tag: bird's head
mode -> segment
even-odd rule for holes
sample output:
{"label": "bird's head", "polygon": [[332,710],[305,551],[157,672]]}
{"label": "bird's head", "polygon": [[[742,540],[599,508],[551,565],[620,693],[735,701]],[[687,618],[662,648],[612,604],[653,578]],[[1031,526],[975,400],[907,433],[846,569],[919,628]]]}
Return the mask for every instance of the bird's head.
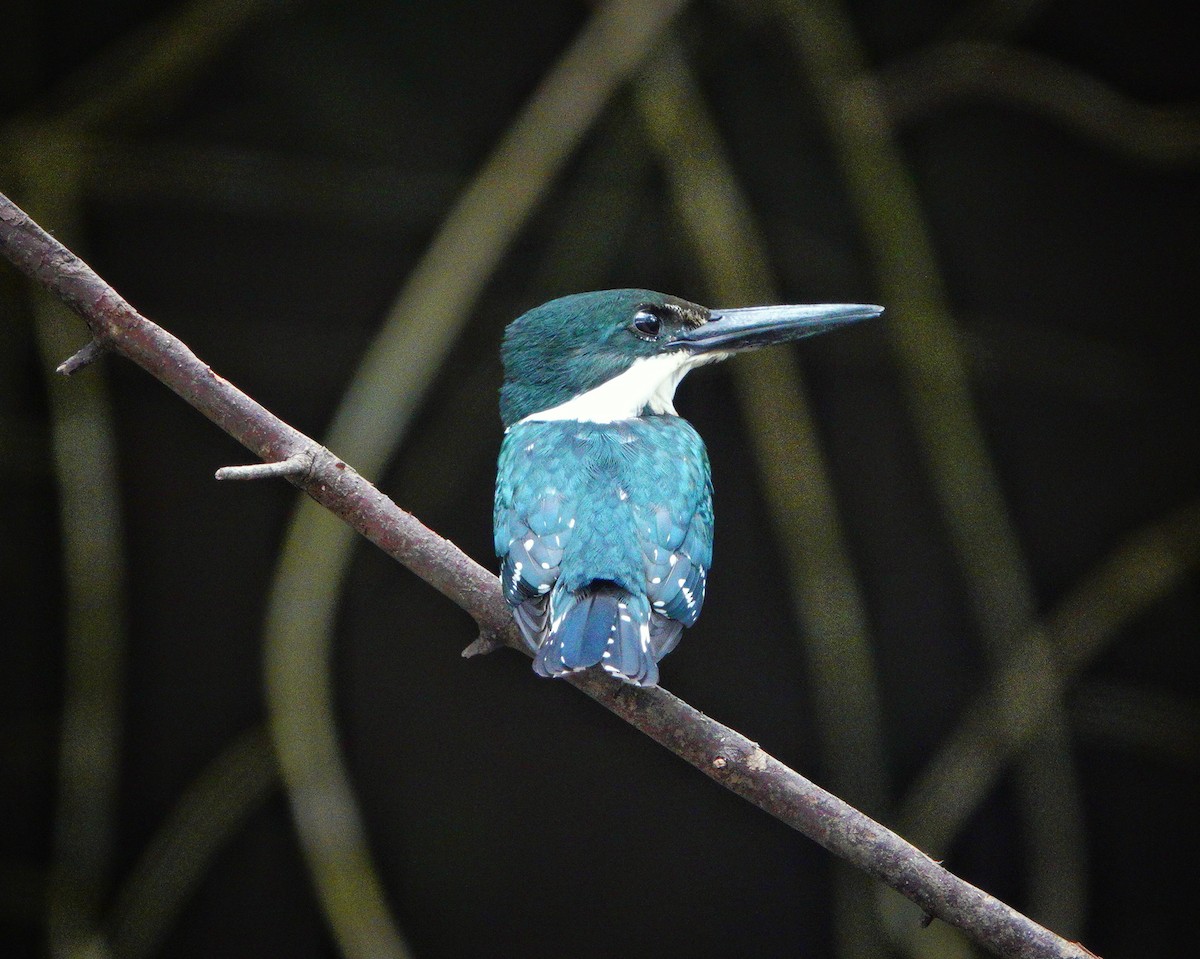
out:
{"label": "bird's head", "polygon": [[507,327],[502,348],[505,378],[501,393],[501,415],[506,428],[524,419],[573,419],[605,422],[647,414],[674,413],[672,402],[676,385],[691,368],[726,358],[734,352],[805,337],[880,314],[882,307],[859,304],[827,304],[812,306],[775,306],[714,310],[665,294],[635,288],[581,293],[558,298],[526,312]]}

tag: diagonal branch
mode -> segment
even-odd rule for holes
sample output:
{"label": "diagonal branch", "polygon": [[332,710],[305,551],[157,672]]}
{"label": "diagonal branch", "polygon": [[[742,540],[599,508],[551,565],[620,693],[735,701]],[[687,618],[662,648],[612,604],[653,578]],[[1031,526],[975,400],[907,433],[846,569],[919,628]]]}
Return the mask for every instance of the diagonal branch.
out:
{"label": "diagonal branch", "polygon": [[[277,462],[300,456],[312,457],[309,471],[287,476],[290,481],[469,613],[484,635],[523,650],[494,575],[404,511],[331,452],[278,418],[205,365],[185,344],[138,313],[84,263],[45,232],[11,201],[0,193],[0,252],[85,319],[95,342],[141,366],[266,462]],[[724,786],[905,895],[932,916],[956,926],[996,955],[1021,959],[1088,959],[1088,950],[1059,937],[998,900],[952,874],[902,838],[782,764],[744,736],[706,716],[661,688],[640,689],[584,672],[569,679],[573,685]]]}

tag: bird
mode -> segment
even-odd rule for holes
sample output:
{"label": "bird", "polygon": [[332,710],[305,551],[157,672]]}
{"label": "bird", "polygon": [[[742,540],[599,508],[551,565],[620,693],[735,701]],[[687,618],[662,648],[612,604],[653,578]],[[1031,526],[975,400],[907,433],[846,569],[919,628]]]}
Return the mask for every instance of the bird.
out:
{"label": "bird", "polygon": [[697,430],[674,410],[675,389],[689,371],[744,351],[810,336],[880,315],[884,308],[866,303],[771,306],[712,310],[680,298],[644,289],[616,289],[564,295],[525,312],[506,327],[501,348],[504,376],[498,405],[505,430],[499,455],[494,503],[494,542],[503,593],[540,676],[560,677],[595,667],[626,683],[647,688],[659,682],[659,662],[701,614],[713,552],[713,487],[706,447]]}

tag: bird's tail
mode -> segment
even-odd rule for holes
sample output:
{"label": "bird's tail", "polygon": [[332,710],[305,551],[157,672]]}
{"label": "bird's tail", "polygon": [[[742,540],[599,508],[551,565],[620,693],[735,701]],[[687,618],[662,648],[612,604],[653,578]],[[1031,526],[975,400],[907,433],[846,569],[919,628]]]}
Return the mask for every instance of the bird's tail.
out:
{"label": "bird's tail", "polygon": [[549,625],[535,655],[534,670],[541,675],[552,677],[598,665],[617,677],[638,686],[654,686],[658,679],[658,646],[652,633],[649,601],[643,596],[636,596],[612,583],[598,582],[577,591],[561,590],[552,594],[548,613]]}

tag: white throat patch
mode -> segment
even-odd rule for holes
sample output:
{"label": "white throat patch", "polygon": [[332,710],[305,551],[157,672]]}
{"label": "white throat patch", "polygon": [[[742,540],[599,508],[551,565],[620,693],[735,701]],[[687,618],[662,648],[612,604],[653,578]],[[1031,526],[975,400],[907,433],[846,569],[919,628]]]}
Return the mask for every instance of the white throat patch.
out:
{"label": "white throat patch", "polygon": [[628,369],[607,381],[555,407],[529,415],[519,422],[570,420],[605,423],[636,417],[646,409],[656,414],[677,415],[673,405],[674,392],[686,373],[697,366],[724,358],[727,354],[722,353],[694,356],[681,351],[636,359]]}

